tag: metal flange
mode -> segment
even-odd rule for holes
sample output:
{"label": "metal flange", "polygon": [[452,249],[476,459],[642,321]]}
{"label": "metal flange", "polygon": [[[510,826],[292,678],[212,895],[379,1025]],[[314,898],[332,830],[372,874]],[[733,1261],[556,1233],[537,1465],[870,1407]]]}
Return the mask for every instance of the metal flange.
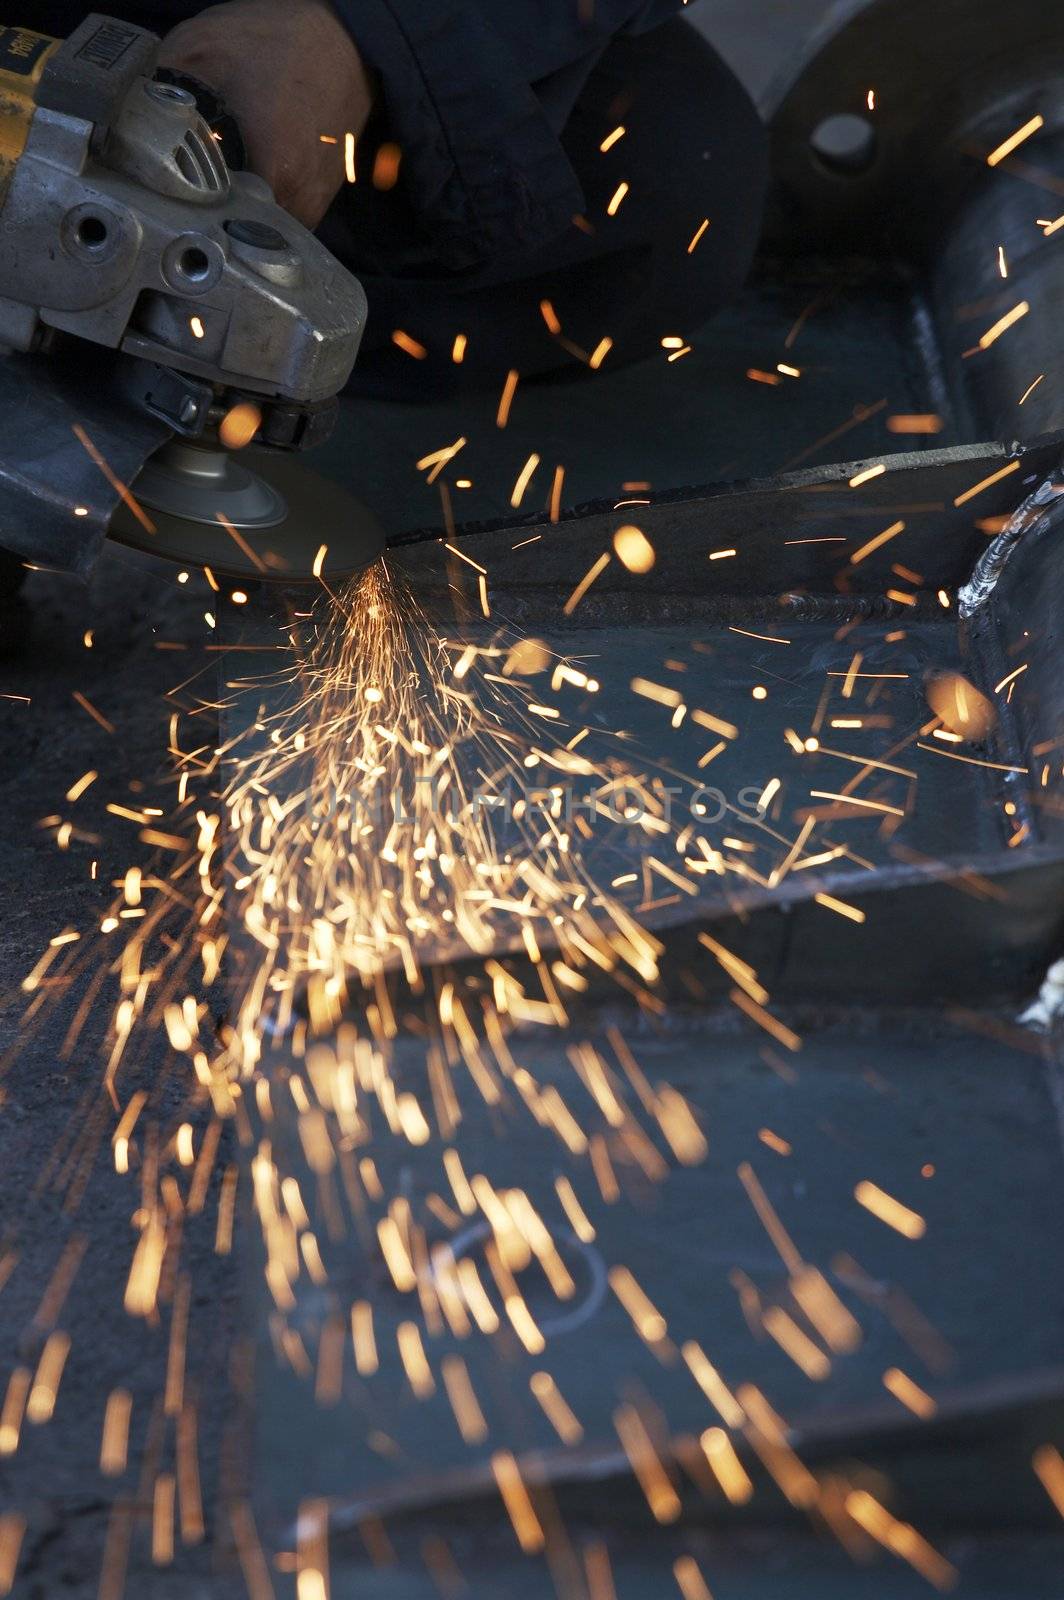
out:
{"label": "metal flange", "polygon": [[[1064,354],[1064,218],[1059,233],[1053,224],[1064,209],[1064,32],[1054,8],[1041,0],[1018,0],[1005,12],[987,0],[877,0],[871,5],[846,0],[832,11],[803,58],[778,81],[768,97],[775,181],[770,237],[787,247],[897,259],[922,277],[938,350],[958,414],[971,437],[1030,439],[1064,425],[1064,396],[1052,380]],[[1016,313],[1006,337],[987,337],[1009,313]],[[1002,149],[1024,128],[1028,131],[1012,151]]]}

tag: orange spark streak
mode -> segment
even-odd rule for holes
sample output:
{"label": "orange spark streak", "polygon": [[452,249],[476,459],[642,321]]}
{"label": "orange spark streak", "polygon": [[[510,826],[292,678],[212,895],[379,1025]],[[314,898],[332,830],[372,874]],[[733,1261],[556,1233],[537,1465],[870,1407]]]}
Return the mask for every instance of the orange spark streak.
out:
{"label": "orange spark streak", "polygon": [[1021,301],[1007,313],[991,326],[979,339],[977,347],[981,350],[986,350],[1011,327],[1028,313],[1030,308],[1028,301]]}
{"label": "orange spark streak", "polygon": [[689,255],[694,253],[710,225],[709,219],[704,219],[696,231],[687,248],[687,252]]}
{"label": "orange spark streak", "polygon": [[986,158],[987,164],[992,167],[997,165],[1022,144],[1042,128],[1045,120],[1041,114],[1036,114],[994,149]]}
{"label": "orange spark streak", "polygon": [[609,553],[605,553],[600,556],[577,586],[564,605],[563,612],[567,616],[572,614],[593,584],[605,569],[611,559]]}
{"label": "orange spark streak", "polygon": [[505,429],[509,422],[513,402],[521,376],[517,370],[511,369],[508,373],[504,385],[496,417],[496,424],[501,429]]}
{"label": "orange spark streak", "polygon": [[79,691],[74,691],[72,697],[98,724],[104,731],[111,735],[116,734],[116,727]]}
{"label": "orange spark streak", "polygon": [[144,529],[150,534],[155,534],[157,530],[154,524],[141,507],[125,484],[119,480],[80,424],[75,424],[72,430],[86,452]]}
{"label": "orange spark streak", "polygon": [[892,524],[882,532],[871,539],[851,555],[850,560],[852,565],[858,564],[888,541],[904,531],[906,525],[904,521],[900,520]]}
{"label": "orange spark streak", "polygon": [[921,1239],[926,1232],[926,1223],[923,1217],[906,1206],[875,1184],[864,1179],[854,1188],[854,1199],[875,1217],[911,1240]]}

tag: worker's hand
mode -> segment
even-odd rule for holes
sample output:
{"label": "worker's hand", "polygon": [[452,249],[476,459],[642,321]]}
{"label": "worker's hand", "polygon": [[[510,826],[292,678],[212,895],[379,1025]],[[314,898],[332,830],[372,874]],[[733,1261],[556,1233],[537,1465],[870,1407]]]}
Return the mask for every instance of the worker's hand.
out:
{"label": "worker's hand", "polygon": [[[343,182],[345,134],[362,135],[373,101],[373,84],[352,39],[327,0],[227,0],[178,25],[163,41],[159,64],[195,76],[221,96],[240,126],[251,170],[269,182],[279,203],[308,227],[316,227]],[[337,142],[322,143],[322,134]]]}

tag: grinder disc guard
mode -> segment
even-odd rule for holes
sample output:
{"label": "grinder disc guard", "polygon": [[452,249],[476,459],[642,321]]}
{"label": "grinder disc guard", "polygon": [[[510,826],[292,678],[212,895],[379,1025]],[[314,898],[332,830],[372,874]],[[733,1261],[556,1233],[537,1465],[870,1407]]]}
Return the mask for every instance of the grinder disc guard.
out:
{"label": "grinder disc guard", "polygon": [[[114,541],[188,566],[207,566],[217,573],[245,580],[287,582],[354,575],[371,565],[384,550],[384,532],[373,514],[337,484],[309,472],[291,457],[264,451],[243,451],[238,460],[222,449],[206,449],[174,439],[147,463],[130,488],[141,517],[124,501],[111,519],[109,534]],[[316,574],[314,569],[322,545],[327,549]]]}

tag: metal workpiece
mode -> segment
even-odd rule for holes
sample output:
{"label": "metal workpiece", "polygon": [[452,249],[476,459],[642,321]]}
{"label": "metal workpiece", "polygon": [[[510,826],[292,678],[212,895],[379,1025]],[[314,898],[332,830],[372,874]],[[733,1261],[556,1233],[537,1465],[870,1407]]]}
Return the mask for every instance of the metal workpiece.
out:
{"label": "metal workpiece", "polygon": [[[1019,92],[968,131],[961,149],[969,170],[951,205],[943,192],[943,229],[929,252],[925,275],[930,307],[955,405],[972,433],[987,435],[1007,432],[1024,439],[1064,424],[1064,400],[1054,379],[1064,352],[1064,230],[1052,227],[1062,200],[1044,187],[1042,179],[1060,171],[1064,147],[1064,68],[1054,116],[1042,92]],[[1025,140],[1015,155],[990,168],[985,154],[1036,115],[1046,106],[1045,126]]]}
{"label": "metal workpiece", "polygon": [[[770,1483],[755,1427],[706,1410],[690,1385],[688,1333],[702,1339],[724,1381],[759,1385],[787,1420],[786,1441],[815,1480],[869,1491],[954,1559],[951,1535],[980,1523],[1048,1531],[1055,1515],[1030,1467],[1035,1448],[1060,1434],[1061,1373],[1053,1367],[1063,1284],[1041,1172],[1059,1170],[1059,1136],[1041,1076],[1042,1042],[1011,1024],[1064,932],[1064,860],[1049,834],[1026,833],[1008,765],[1060,734],[1059,702],[1035,695],[1023,729],[996,659],[956,610],[995,544],[975,523],[995,518],[1012,530],[1012,553],[1001,571],[1045,587],[1052,543],[1029,504],[1045,510],[1061,452],[1059,438],[1017,454],[1002,446],[915,453],[853,490],[862,463],[660,500],[636,513],[660,557],[651,574],[619,576],[596,614],[563,615],[558,596],[606,549],[626,512],[601,506],[556,525],[535,522],[457,535],[457,546],[489,570],[495,617],[533,619],[552,660],[593,664],[599,691],[564,704],[562,729],[587,728],[579,749],[595,762],[619,727],[626,772],[689,774],[706,742],[652,701],[630,699],[631,671],[682,664],[684,697],[743,730],[705,775],[731,806],[726,827],[743,839],[769,777],[790,770],[782,730],[820,727],[825,749],[801,753],[779,826],[793,823],[798,796],[848,789],[838,750],[886,765],[865,792],[900,818],[825,822],[825,846],[846,844],[839,858],[767,886],[707,878],[696,894],[640,913],[662,948],[661,1009],[643,1017],[595,973],[561,1029],[514,1031],[515,1080],[574,1099],[577,1040],[606,1052],[611,1032],[624,1037],[651,1082],[677,1082],[712,1141],[711,1160],[673,1173],[652,1200],[636,1164],[603,1206],[580,1162],[553,1147],[541,1123],[488,1101],[458,1072],[455,1146],[477,1182],[520,1187],[549,1225],[574,1292],[562,1304],[535,1266],[520,1283],[546,1348],[528,1351],[504,1327],[496,1342],[443,1325],[424,1341],[434,1377],[413,1393],[403,1356],[420,1308],[455,1259],[491,1282],[482,1217],[426,1213],[423,1255],[403,1289],[388,1271],[354,1170],[364,1151],[376,1189],[416,1218],[438,1185],[439,1143],[390,1139],[380,1123],[357,1128],[355,1159],[329,1170],[298,1124],[293,1080],[325,1081],[330,1051],[344,1065],[367,1001],[354,984],[343,1022],[312,1040],[266,1028],[257,1068],[270,1084],[269,1158],[307,1200],[327,1267],[280,1309],[253,1251],[248,1295],[259,1316],[255,1382],[255,1520],[268,1549],[289,1550],[327,1502],[334,1593],[355,1596],[368,1581],[364,1530],[386,1527],[395,1580],[419,1600],[437,1592],[418,1564],[436,1539],[446,1540],[476,1593],[539,1596],[551,1592],[544,1568],[507,1554],[518,1547],[499,1506],[499,1453],[513,1451],[535,1506],[548,1506],[577,1547],[608,1540],[619,1592],[660,1594],[660,1572],[636,1583],[634,1549],[682,1528],[686,1550],[701,1536],[721,1571],[721,1537],[730,1527],[785,1526],[797,1513]],[[862,1330],[822,1384],[750,1330],[789,1290],[786,1272],[751,1208],[729,1203],[731,1173],[746,1161]],[[275,727],[292,679],[268,693],[276,628],[241,613],[236,695],[221,712],[220,738],[233,765],[245,766],[266,704]],[[802,1035],[802,1051],[786,1058],[716,1010],[734,980],[705,959],[707,943],[747,966]],[[867,1169],[904,1174],[928,1227],[915,1260],[903,1239],[869,1235],[851,1202],[856,1176]],[[994,700],[998,721],[983,739],[952,747],[928,737],[927,681],[951,668]],[[618,1402],[642,1404],[676,1497],[670,1525],[655,1532],[628,1453],[618,1447]],[[816,721],[828,677],[840,680],[857,658],[881,683],[882,727],[833,735]],[[417,1094],[424,1080],[425,1039],[399,969],[389,1009],[400,1022],[390,1066],[397,1092]],[[637,878],[648,847],[615,824],[580,844],[591,882]],[[874,619],[895,559],[947,589],[948,606]],[[649,1293],[671,1344],[639,1348],[610,1274],[622,1260]],[[734,1500],[707,1476],[697,1439],[706,1422],[726,1430],[751,1487]],[[474,1004],[486,988],[480,962],[444,952],[422,975]],[[354,1305],[375,1331],[372,1363],[328,1365]],[[883,1398],[885,1375],[915,1367],[935,1397],[917,1417]],[[562,1449],[534,1398],[553,1379],[580,1423]],[[596,1204],[587,1238],[575,1237],[557,1200],[560,1173]],[[447,551],[418,543],[394,546],[387,562],[426,560],[422,597],[437,587]],[[483,1427],[463,1431],[448,1380],[459,1369],[477,1399]],[[847,559],[903,510],[908,525],[888,553]],[[231,973],[257,934],[226,905]],[[499,939],[492,957],[531,992],[527,954]],[[457,630],[463,647],[489,644],[502,624],[474,615]],[[771,1166],[754,1141],[782,1126],[790,1159]],[[1006,656],[1024,639],[1021,603],[999,622]],[[822,611],[816,621],[780,605],[784,582]],[[681,624],[667,614],[685,573],[693,597]],[[880,1569],[863,1588],[840,1577],[837,1594],[884,1593]],[[357,1194],[355,1223],[339,1222],[345,1182]],[[302,780],[288,767],[277,800],[290,805]],[[707,553],[726,546],[738,552],[708,577]],[[639,620],[624,594],[653,582]],[[943,1176],[916,1183],[928,1150]],[[836,544],[791,544],[829,531]],[[230,840],[232,878],[246,865]]]}
{"label": "metal workpiece", "polygon": [[[869,462],[858,460],[751,482],[659,495],[637,509],[587,505],[558,522],[532,516],[493,527],[459,527],[444,546],[438,532],[395,539],[384,557],[391,575],[409,587],[421,616],[469,645],[491,646],[500,627],[479,609],[477,567],[488,570],[493,615],[541,637],[556,660],[592,661],[602,689],[570,711],[590,732],[581,749],[603,765],[622,751],[626,769],[666,785],[697,771],[705,740],[689,719],[672,731],[659,707],[628,692],[634,663],[683,662],[685,696],[743,732],[715,757],[705,781],[740,830],[772,821],[757,815],[757,800],[787,757],[786,729],[815,727],[826,682],[840,683],[859,652],[867,672],[883,675],[876,706],[885,720],[862,735],[862,753],[885,766],[879,797],[906,815],[885,834],[852,820],[854,851],[777,882],[703,880],[697,893],[646,912],[644,921],[665,946],[660,990],[671,1006],[688,1004],[694,974],[703,1003],[723,998],[732,980],[706,974],[698,940],[706,931],[751,964],[782,1002],[871,1005],[1023,1003],[1057,952],[1064,929],[1064,865],[1058,839],[1059,765],[1042,780],[1062,725],[1056,690],[1036,672],[1034,631],[1021,606],[1005,619],[998,602],[978,629],[956,602],[980,584],[998,544],[985,525],[1010,529],[1013,574],[1045,592],[1047,662],[1052,661],[1052,542],[1039,519],[1056,478],[1064,441],[1054,436],[1015,453],[1008,445],[960,446],[885,459],[885,470],[851,489]],[[928,737],[930,686],[938,676],[962,678],[993,707],[981,736],[957,747]],[[583,856],[597,882],[638,874],[646,840],[615,820],[584,841]],[[658,556],[637,582],[613,560],[569,617],[563,604],[634,514]],[[237,636],[242,651],[263,647],[250,695],[225,717],[231,734],[251,721],[277,629],[272,600],[263,618],[242,612]],[[794,781],[834,788],[832,756],[808,752]],[[866,920],[858,941],[846,919],[823,913],[825,894],[860,909]],[[475,967],[458,941],[434,951],[437,964]],[[898,590],[898,564],[922,574],[915,596]],[[500,850],[520,846],[500,821]],[[862,548],[893,526],[893,536],[863,556]],[[625,741],[615,749],[607,730],[620,727]],[[517,936],[505,959],[524,960]],[[604,999],[591,975],[588,1003]]]}
{"label": "metal workpiece", "polygon": [[[1025,1482],[1023,1451],[1050,1419],[1056,1427],[1064,1416],[1064,1369],[1049,1367],[1030,1373],[946,1390],[933,1422],[905,1415],[888,1402],[849,1406],[833,1415],[795,1419],[787,1439],[801,1459],[817,1474],[852,1472],[856,1453],[869,1476],[889,1473],[895,1497],[915,1516],[975,1521],[980,1515],[1025,1527],[1052,1528],[1053,1507],[1038,1499],[1036,1480]],[[454,1518],[488,1541],[502,1522],[494,1479],[486,1463],[403,1483],[385,1483],[333,1506],[330,1529],[341,1546],[353,1547],[360,1526],[373,1517],[387,1517],[393,1534]],[[619,1506],[646,1538],[654,1527],[622,1449],[607,1444],[566,1450],[545,1448],[536,1455],[540,1470],[572,1519],[592,1518],[606,1485],[616,1514]],[[763,1493],[757,1513],[723,1496],[700,1493],[695,1439],[679,1433],[669,1452],[669,1465],[678,1477],[694,1463],[684,1507],[684,1519],[716,1529],[738,1524],[766,1526],[797,1519],[801,1512],[777,1493],[744,1432],[736,1427],[731,1436],[737,1454]],[[933,1466],[937,1450],[948,1450],[962,1471],[944,1474]],[[1007,1460],[1009,1493],[1001,1496]]]}
{"label": "metal workpiece", "polygon": [[[611,562],[580,606],[580,622],[596,617],[603,625],[642,616],[720,615],[724,606],[767,606],[767,613],[807,615],[816,600],[898,614],[884,593],[892,584],[891,564],[901,556],[922,572],[921,589],[935,614],[937,588],[953,589],[965,582],[988,541],[978,522],[1010,513],[1064,459],[1064,434],[1042,437],[1023,447],[999,441],[851,460],[764,478],[653,493],[636,505],[602,501],[564,510],[556,523],[542,512],[495,521],[413,531],[389,539],[389,566],[409,579],[428,604],[437,594],[453,609],[465,587],[475,615],[475,587],[470,589],[469,560],[487,566],[522,620],[535,624],[556,618],[564,600],[622,526],[637,522],[657,551],[654,567],[635,584],[621,562]],[[898,545],[887,543],[850,565],[865,543],[897,518],[905,522]],[[714,551],[734,550],[735,555],[719,562],[709,559]],[[456,563],[449,543],[468,559]]]}
{"label": "metal workpiece", "polygon": [[[18,449],[0,459],[0,547],[36,566],[87,576],[98,557],[114,513],[121,500],[121,485],[131,483],[146,461],[172,434],[166,423],[124,397],[120,364],[107,351],[94,354],[91,383],[85,384],[85,362],[77,350],[47,358],[40,355],[12,355],[0,361],[0,413],[18,418]],[[88,452],[91,448],[108,465],[109,477]]]}
{"label": "metal workpiece", "polygon": [[1025,502],[986,553],[961,597],[963,622],[969,649],[977,651],[998,683],[1005,686],[997,695],[1004,753],[1015,770],[1004,774],[1009,799],[1028,837],[1041,838],[1059,850],[1064,834],[1064,686],[1060,668],[1064,637],[1064,484],[1055,475]]}
{"label": "metal workpiece", "polygon": [[1057,18],[1043,0],[1017,0],[1006,16],[986,0],[940,0],[931,8],[916,0],[838,0],[802,52],[789,62],[766,94],[763,111],[771,126],[774,183],[773,232],[789,227],[819,245],[867,249],[888,240],[935,239],[950,218],[941,211],[966,198],[956,187],[967,179],[981,186],[986,157],[1030,115],[1043,116],[1046,136],[1064,124],[1060,87],[1064,74],[1064,42]]}
{"label": "metal workpiece", "polygon": [[[1051,379],[1064,353],[1064,268],[1058,175],[1064,135],[1064,36],[1052,9],[1039,0],[1019,0],[1006,14],[987,1],[953,0],[930,7],[918,0],[878,0],[870,5],[847,0],[833,10],[803,58],[778,81],[769,97],[775,181],[771,236],[830,254],[885,254],[915,272],[931,322],[939,361],[959,423],[971,437],[1033,437],[1064,425],[1064,397]],[[1006,338],[993,331],[1011,313]]]}

